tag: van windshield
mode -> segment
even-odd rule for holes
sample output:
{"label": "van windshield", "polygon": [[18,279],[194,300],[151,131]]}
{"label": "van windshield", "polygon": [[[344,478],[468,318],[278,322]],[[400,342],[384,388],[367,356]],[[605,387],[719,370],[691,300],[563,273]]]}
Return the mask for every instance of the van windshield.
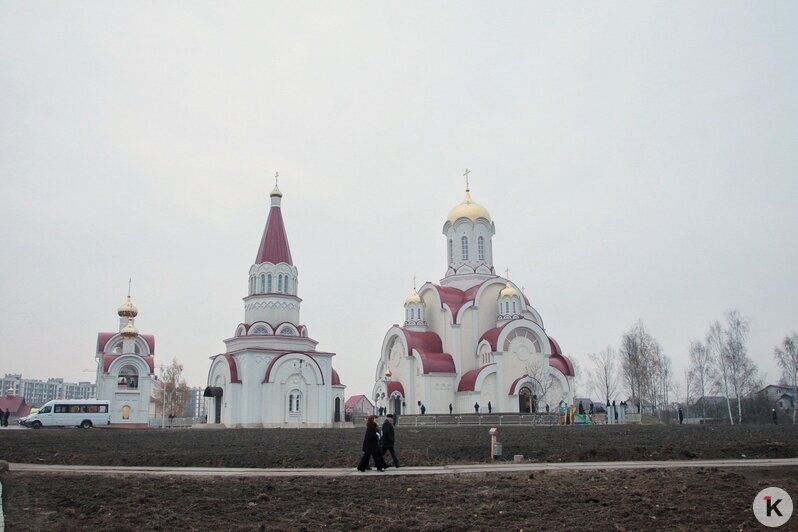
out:
{"label": "van windshield", "polygon": [[48,405],[39,410],[38,414],[39,413],[50,413],[52,407]]}

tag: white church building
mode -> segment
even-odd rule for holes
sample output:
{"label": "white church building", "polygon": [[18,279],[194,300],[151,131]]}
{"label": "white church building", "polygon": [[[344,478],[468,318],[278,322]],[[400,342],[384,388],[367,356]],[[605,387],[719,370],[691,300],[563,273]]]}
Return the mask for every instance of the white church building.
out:
{"label": "white church building", "polygon": [[489,408],[495,412],[537,412],[554,411],[561,402],[572,405],[574,368],[555,340],[548,335],[540,315],[514,283],[508,279],[497,276],[494,269],[492,239],[495,233],[495,226],[487,209],[473,202],[467,186],[464,201],[451,210],[443,227],[447,249],[448,265],[445,276],[438,284],[427,282],[405,299],[405,323],[390,328],[384,337],[372,394],[376,406],[394,414],[419,414],[423,411],[429,414],[488,412]]}
{"label": "white church building", "polygon": [[138,312],[128,293],[127,300],[118,308],[119,324],[118,332],[98,332],[95,356],[97,368],[96,379],[96,399],[110,400],[111,423],[136,427],[147,427],[151,413],[154,389],[155,373],[155,339],[153,335],[139,334],[134,322]]}
{"label": "white church building", "polygon": [[224,341],[226,348],[224,353],[213,356],[204,393],[208,415],[207,423],[233,427],[330,427],[344,421],[344,387],[332,365],[334,353],[315,350],[318,342],[309,337],[308,329],[300,320],[300,305],[302,301],[298,296],[298,268],[293,264],[281,210],[282,194],[276,184],[271,193],[271,205],[255,262],[249,269],[248,294],[244,299],[244,321],[236,326],[232,337]]}

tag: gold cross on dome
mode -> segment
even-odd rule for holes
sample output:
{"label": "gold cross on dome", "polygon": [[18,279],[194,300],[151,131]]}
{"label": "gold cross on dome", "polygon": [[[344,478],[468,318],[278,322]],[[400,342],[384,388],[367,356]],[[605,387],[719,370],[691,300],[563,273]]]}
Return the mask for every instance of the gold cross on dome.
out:
{"label": "gold cross on dome", "polygon": [[469,192],[469,175],[471,172],[470,170],[466,168],[464,175],[466,179],[466,192]]}
{"label": "gold cross on dome", "polygon": [[509,271],[510,271],[508,267],[505,271],[507,281],[508,279],[509,281]]}
{"label": "gold cross on dome", "polygon": [[416,276],[413,276],[413,286],[415,292],[416,289]]}
{"label": "gold cross on dome", "polygon": [[275,186],[279,185],[278,184],[279,172],[275,172]]}

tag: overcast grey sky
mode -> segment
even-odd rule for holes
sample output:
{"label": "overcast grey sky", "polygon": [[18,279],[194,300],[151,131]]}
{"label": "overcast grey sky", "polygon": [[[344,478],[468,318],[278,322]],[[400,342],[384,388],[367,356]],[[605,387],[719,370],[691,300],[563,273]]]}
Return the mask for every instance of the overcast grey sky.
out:
{"label": "overcast grey sky", "polygon": [[710,322],[732,307],[751,318],[750,356],[773,383],[780,376],[771,349],[798,326],[796,175],[798,167],[798,2],[459,2],[190,2],[3,2],[0,6],[0,305],[0,373],[13,372],[32,378],[93,379],[96,332],[114,330],[131,275],[140,331],[156,335],[158,361],[181,360],[189,385],[204,385],[210,361],[243,318],[243,298],[265,221],[274,171],[280,171],[284,218],[299,279],[302,319],[322,350],[337,352],[334,362],[349,395],[370,392],[384,332],[404,317],[402,305],[415,277],[436,282],[445,274],[445,239],[440,233],[448,211],[463,199],[463,169],[470,168],[472,196],[494,216],[494,265],[522,287],[565,352],[586,367],[587,354],[611,345],[641,317],[682,374],[690,339],[703,338]]}

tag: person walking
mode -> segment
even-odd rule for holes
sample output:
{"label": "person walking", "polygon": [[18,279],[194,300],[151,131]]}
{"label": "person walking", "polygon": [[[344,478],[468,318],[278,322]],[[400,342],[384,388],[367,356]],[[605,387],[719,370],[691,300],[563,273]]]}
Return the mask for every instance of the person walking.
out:
{"label": "person walking", "polygon": [[395,451],[394,445],[395,441],[394,420],[393,414],[388,414],[382,425],[382,436],[381,441],[382,451],[381,456],[384,461],[384,456],[387,451],[389,451],[393,461],[394,467],[399,468],[400,466],[398,457]]}
{"label": "person walking", "polygon": [[490,401],[488,401],[488,411],[490,415],[492,412],[492,405]]}
{"label": "person walking", "polygon": [[9,411],[8,407],[3,415],[3,426],[8,427],[9,420],[10,416],[10,409]]}
{"label": "person walking", "polygon": [[777,412],[775,408],[773,408],[772,411],[772,420],[774,424],[778,424],[778,417]]}
{"label": "person walking", "polygon": [[425,415],[426,409],[425,405],[422,403],[420,410],[422,415]]}
{"label": "person walking", "polygon": [[380,453],[380,446],[379,444],[380,436],[377,430],[376,416],[372,415],[367,418],[366,431],[362,448],[363,454],[357,468],[360,472],[364,472],[368,469],[370,469],[369,464],[370,458],[373,458],[377,470],[381,472],[385,469],[386,465]]}
{"label": "person walking", "polygon": [[683,424],[684,415],[681,407],[679,407],[678,412],[679,425]]}
{"label": "person walking", "polygon": [[479,413],[479,404],[477,401],[474,406],[475,412],[475,413]]}

